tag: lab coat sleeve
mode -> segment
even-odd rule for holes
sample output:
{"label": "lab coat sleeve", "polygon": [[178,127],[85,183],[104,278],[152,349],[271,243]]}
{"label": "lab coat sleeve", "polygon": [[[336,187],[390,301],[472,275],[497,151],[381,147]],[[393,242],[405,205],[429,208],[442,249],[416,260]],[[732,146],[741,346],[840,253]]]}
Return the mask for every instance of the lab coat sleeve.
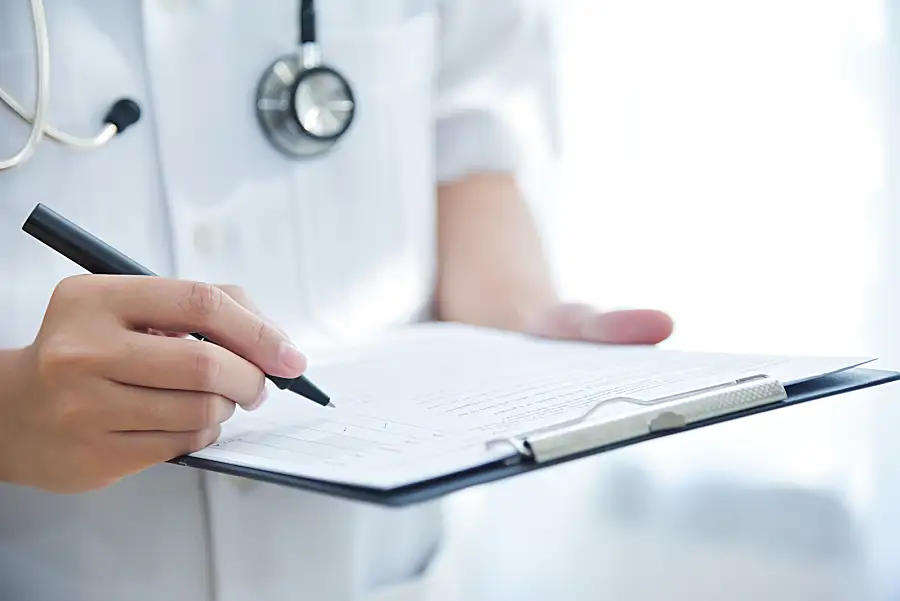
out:
{"label": "lab coat sleeve", "polygon": [[540,170],[554,160],[558,151],[558,130],[556,109],[555,52],[553,41],[552,0],[439,0],[441,30],[440,34],[436,110],[436,169],[438,181],[445,182],[455,180],[477,172]]}

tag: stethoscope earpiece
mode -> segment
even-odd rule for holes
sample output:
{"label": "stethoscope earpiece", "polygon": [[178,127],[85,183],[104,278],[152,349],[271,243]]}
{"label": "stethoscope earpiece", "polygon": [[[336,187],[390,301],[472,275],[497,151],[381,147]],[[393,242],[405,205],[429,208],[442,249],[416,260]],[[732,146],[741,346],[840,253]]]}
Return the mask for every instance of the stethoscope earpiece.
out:
{"label": "stethoscope earpiece", "polygon": [[[256,112],[266,138],[283,154],[292,158],[303,158],[322,154],[330,150],[349,128],[355,115],[355,99],[350,85],[339,72],[321,63],[316,35],[316,20],[312,0],[300,0],[300,51],[279,57],[264,72],[257,87]],[[37,93],[34,111],[29,111],[1,88],[0,101],[31,126],[30,134],[18,152],[8,158],[0,159],[0,171],[22,165],[33,155],[39,142],[45,137],[62,144],[78,148],[99,148],[141,119],[141,109],[137,102],[128,98],[118,99],[107,112],[102,130],[92,137],[77,137],[53,127],[49,122],[50,53],[45,10],[43,0],[30,0],[37,51]]]}
{"label": "stethoscope earpiece", "polygon": [[106,124],[113,125],[116,129],[116,133],[119,134],[139,120],[141,115],[141,110],[139,104],[134,100],[127,98],[122,98],[114,103],[108,112],[104,120]]}

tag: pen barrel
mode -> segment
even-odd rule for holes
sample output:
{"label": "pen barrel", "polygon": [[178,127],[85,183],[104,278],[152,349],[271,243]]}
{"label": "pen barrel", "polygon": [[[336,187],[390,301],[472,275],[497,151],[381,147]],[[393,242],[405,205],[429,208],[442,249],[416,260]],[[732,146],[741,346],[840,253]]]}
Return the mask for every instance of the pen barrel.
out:
{"label": "pen barrel", "polygon": [[289,389],[293,383],[293,380],[289,378],[285,378],[269,375],[266,377],[271,381],[280,389]]}
{"label": "pen barrel", "polygon": [[34,237],[93,274],[122,275],[141,275],[156,276],[154,273],[42,204],[38,204],[22,226],[23,231]]}
{"label": "pen barrel", "polygon": [[[158,276],[151,271],[44,205],[38,203],[22,226],[22,230],[93,274]],[[330,397],[303,376],[293,379],[282,378],[268,375],[279,389],[286,389],[303,396],[323,406],[330,406]],[[199,340],[214,343],[199,332],[191,335]]]}

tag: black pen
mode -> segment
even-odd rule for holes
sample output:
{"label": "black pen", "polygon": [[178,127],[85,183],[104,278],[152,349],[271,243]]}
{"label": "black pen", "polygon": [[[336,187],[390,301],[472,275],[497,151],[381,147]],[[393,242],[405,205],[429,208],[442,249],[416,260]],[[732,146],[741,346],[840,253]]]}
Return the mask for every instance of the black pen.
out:
{"label": "black pen", "polygon": [[[158,276],[157,275],[39,202],[23,225],[24,231],[93,274]],[[333,407],[329,397],[303,375],[295,379],[290,379],[266,375],[279,389],[286,389],[303,396],[323,406]],[[199,340],[212,342],[200,333],[190,334]]]}

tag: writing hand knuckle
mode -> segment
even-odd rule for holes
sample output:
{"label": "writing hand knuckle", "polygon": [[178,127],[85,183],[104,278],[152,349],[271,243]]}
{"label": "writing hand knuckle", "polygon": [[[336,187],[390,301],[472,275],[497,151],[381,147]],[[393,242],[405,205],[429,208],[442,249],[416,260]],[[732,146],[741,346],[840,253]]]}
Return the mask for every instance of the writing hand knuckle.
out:
{"label": "writing hand knuckle", "polygon": [[64,277],[54,288],[49,300],[49,307],[56,307],[60,306],[64,307],[81,306],[86,302],[99,299],[104,296],[95,289],[98,283],[97,276],[82,274]]}
{"label": "writing hand knuckle", "polygon": [[83,274],[78,274],[65,277],[58,282],[54,290],[54,296],[69,298],[81,296],[90,285],[94,276]]}
{"label": "writing hand knuckle", "polygon": [[222,304],[224,296],[224,292],[219,288],[210,284],[199,282],[193,282],[187,296],[186,309],[195,317],[203,321],[218,311]]}
{"label": "writing hand knuckle", "polygon": [[197,343],[198,348],[195,352],[193,363],[194,378],[195,384],[201,390],[209,390],[213,388],[217,382],[221,366],[218,358],[214,352],[212,345],[203,344]]}
{"label": "writing hand knuckle", "polygon": [[38,369],[43,374],[56,374],[78,369],[92,361],[93,355],[85,344],[72,341],[67,337],[62,335],[56,335],[47,340],[39,348],[37,356]]}
{"label": "writing hand knuckle", "polygon": [[254,325],[255,341],[256,345],[260,345],[273,338],[272,328],[263,320],[258,320],[255,326]]}

